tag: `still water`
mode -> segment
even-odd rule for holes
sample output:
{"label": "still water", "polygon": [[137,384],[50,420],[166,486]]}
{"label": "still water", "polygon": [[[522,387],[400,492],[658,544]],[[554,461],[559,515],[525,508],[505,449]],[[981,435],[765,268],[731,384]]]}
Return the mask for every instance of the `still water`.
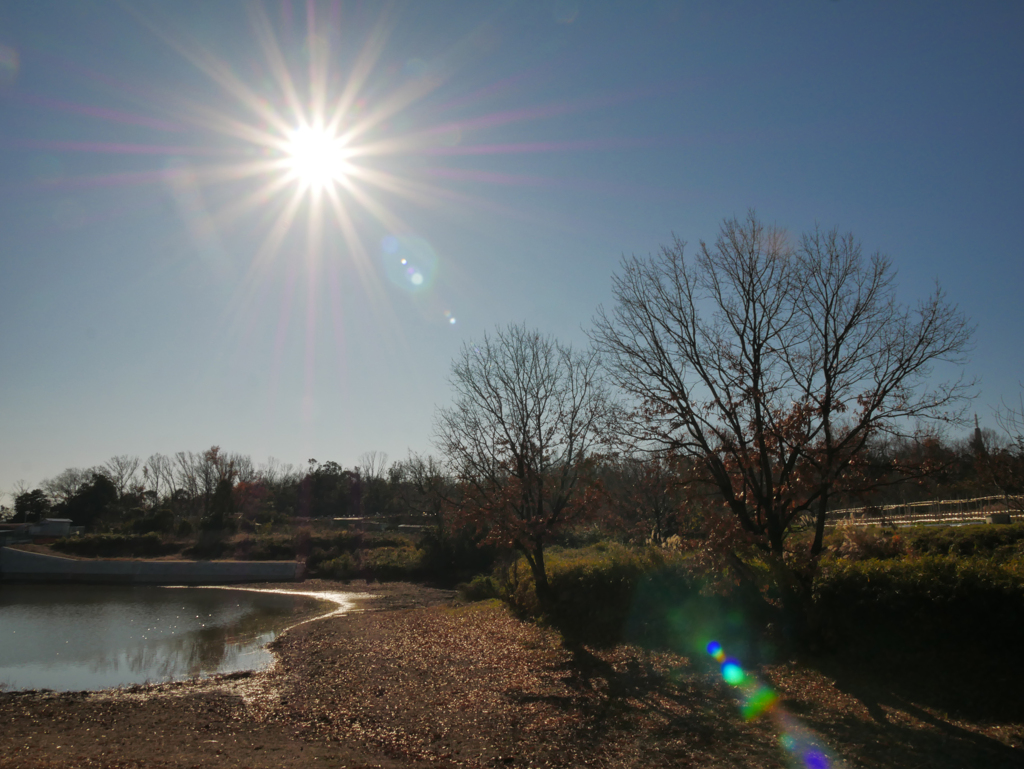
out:
{"label": "still water", "polygon": [[0,586],[0,689],[50,689],[58,691],[90,690],[150,682],[154,683],[266,667],[273,659],[266,645],[285,629],[308,619],[339,610],[339,604],[307,595],[222,588],[70,585],[6,585]]}

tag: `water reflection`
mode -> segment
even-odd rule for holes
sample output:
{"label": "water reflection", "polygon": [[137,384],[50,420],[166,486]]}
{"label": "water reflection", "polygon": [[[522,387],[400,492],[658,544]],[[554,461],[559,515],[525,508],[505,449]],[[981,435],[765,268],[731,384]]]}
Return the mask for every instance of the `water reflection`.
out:
{"label": "water reflection", "polygon": [[337,609],[337,605],[309,595],[280,592],[261,592],[222,588],[166,588],[149,586],[29,585],[4,585],[0,587],[0,687],[11,689],[45,688],[68,691],[180,679],[263,667],[273,660],[265,646],[287,627]]}

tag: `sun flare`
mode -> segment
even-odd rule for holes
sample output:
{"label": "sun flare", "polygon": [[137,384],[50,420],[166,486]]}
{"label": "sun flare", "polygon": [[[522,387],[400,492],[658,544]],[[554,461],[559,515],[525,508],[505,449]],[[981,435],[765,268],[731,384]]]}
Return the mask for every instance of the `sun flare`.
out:
{"label": "sun flare", "polygon": [[289,171],[298,182],[305,187],[315,190],[321,190],[344,179],[349,169],[345,143],[341,138],[324,128],[305,126],[292,131],[288,138],[286,149]]}

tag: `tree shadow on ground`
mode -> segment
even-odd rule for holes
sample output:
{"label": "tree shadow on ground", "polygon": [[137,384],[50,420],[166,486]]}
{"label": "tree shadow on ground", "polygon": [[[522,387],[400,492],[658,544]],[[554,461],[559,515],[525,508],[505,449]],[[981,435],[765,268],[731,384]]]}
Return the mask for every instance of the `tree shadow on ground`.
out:
{"label": "tree shadow on ground", "polygon": [[735,766],[780,767],[778,749],[767,728],[745,724],[736,717],[735,703],[713,680],[687,668],[676,673],[653,663],[649,655],[638,649],[618,650],[613,654],[596,653],[583,645],[566,645],[571,654],[555,669],[562,685],[560,693],[524,694],[513,697],[518,703],[543,702],[579,718],[572,737],[574,742],[597,754],[624,750],[624,744],[635,754],[646,754],[641,765],[703,765],[700,755],[722,756],[723,746],[727,746]]}
{"label": "tree shadow on ground", "polygon": [[[980,731],[983,726],[1007,726],[1021,733],[1020,725],[1024,720],[1024,704],[1018,682],[1024,679],[1024,666],[1019,661],[953,654],[947,649],[918,654],[894,653],[883,658],[831,657],[814,660],[813,667],[834,681],[837,689],[857,699],[867,710],[870,720],[849,716],[833,719],[823,718],[813,706],[800,718],[839,745],[859,745],[868,765],[899,767],[962,767],[967,766],[1024,767],[1024,748],[1011,746]],[[965,724],[976,724],[980,730],[965,728]]]}
{"label": "tree shadow on ground", "polygon": [[1001,724],[1024,724],[1024,699],[1019,682],[1024,681],[1024,660],[1005,649],[981,642],[973,648],[933,648],[927,651],[893,651],[868,655],[854,653],[824,657],[811,661],[810,666],[836,680],[837,684],[862,701],[877,719],[878,707],[872,703],[888,704],[894,702],[910,703],[968,721]]}

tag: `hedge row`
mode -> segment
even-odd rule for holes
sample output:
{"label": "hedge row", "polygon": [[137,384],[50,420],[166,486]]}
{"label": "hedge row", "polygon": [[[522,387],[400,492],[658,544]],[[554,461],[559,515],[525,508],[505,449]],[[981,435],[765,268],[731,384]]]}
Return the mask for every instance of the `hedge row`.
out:
{"label": "hedge row", "polygon": [[814,617],[826,639],[837,645],[851,645],[891,641],[960,643],[972,637],[1024,638],[1024,560],[997,561],[989,559],[931,555],[915,558],[851,562],[839,559],[824,559],[814,583]]}
{"label": "hedge row", "polygon": [[[553,599],[546,618],[555,623],[566,636],[616,641],[629,619],[632,598],[638,584],[644,576],[664,566],[666,554],[654,548],[631,548],[617,543],[601,543],[584,548],[565,550],[553,547],[546,555],[546,570]],[[503,597],[515,611],[524,616],[540,617],[543,611],[537,600],[532,573],[526,561],[520,558],[501,576]]]}
{"label": "hedge row", "polygon": [[[772,655],[772,642],[788,643],[786,624],[767,586],[734,589],[729,595],[713,592],[687,567],[686,557],[651,549],[610,544],[574,550],[553,551],[548,558],[548,578],[554,600],[543,618],[571,639],[595,643],[627,641],[695,653],[713,638],[751,659]],[[948,556],[928,556],[897,559],[853,561],[835,558],[822,559],[808,608],[811,626],[829,646],[896,644],[906,647],[938,640],[955,644],[976,636],[1024,640],[1024,559],[999,560]],[[541,618],[530,570],[521,558],[499,581],[503,598],[520,614]],[[488,597],[487,585],[482,582],[464,588],[464,594]]]}
{"label": "hedge row", "polygon": [[373,549],[333,554],[320,549],[315,549],[307,560],[307,566],[313,575],[323,578],[341,580],[348,580],[356,578],[384,581],[412,581],[424,578],[426,574],[424,551],[413,547],[381,547]]}
{"label": "hedge row", "polygon": [[59,552],[86,557],[114,558],[123,557],[157,557],[179,552],[182,548],[181,543],[168,542],[155,532],[141,535],[121,534],[96,534],[79,537],[60,538],[53,543],[52,547]]}
{"label": "hedge row", "polygon": [[932,527],[911,527],[901,528],[899,533],[913,552],[924,555],[1005,556],[1024,555],[1024,522],[1007,525],[980,524],[964,526]]}

